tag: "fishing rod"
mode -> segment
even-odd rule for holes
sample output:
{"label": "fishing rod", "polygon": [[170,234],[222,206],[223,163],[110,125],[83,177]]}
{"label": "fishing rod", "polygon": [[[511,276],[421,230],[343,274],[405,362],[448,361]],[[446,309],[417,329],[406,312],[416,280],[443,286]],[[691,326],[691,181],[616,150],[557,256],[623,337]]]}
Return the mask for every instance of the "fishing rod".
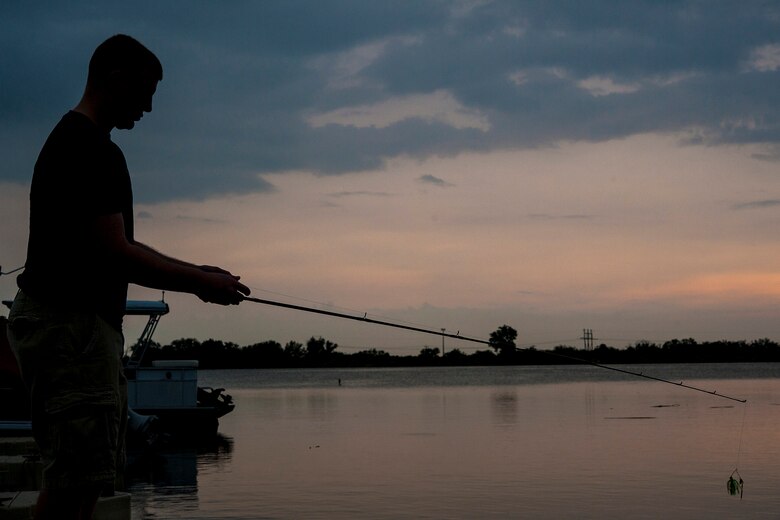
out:
{"label": "fishing rod", "polygon": [[[389,322],[368,317],[367,312],[362,316],[298,305],[270,300],[244,296],[243,300],[255,303],[274,306],[301,311],[346,319],[412,331],[492,346],[492,344],[487,340],[460,335],[459,330],[456,334],[446,333],[443,329],[439,331],[425,328]],[[641,372],[636,372],[594,362],[586,359],[543,350],[538,350],[539,353],[625,374],[673,385],[742,403],[746,403],[747,399],[742,399],[687,384],[645,374]],[[522,348],[517,348],[521,350],[529,350]]]}
{"label": "fishing rod", "polygon": [[5,272],[2,271],[2,267],[0,265],[0,276],[12,274],[21,270],[24,269],[25,266],[23,266],[13,269],[9,271]]}

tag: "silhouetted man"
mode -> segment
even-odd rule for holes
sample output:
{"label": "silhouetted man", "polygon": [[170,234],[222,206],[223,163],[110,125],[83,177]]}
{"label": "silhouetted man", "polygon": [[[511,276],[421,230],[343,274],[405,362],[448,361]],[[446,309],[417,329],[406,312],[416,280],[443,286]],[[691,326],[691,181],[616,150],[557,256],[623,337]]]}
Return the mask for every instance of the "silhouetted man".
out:
{"label": "silhouetted man", "polygon": [[8,334],[31,396],[33,431],[44,461],[43,485],[36,510],[36,518],[90,518],[101,492],[112,491],[115,478],[124,468],[124,433],[127,419],[126,386],[121,360],[123,349],[122,322],[129,283],[195,294],[205,301],[224,305],[238,304],[249,291],[235,276],[219,268],[190,264],[162,255],[134,239],[131,179],[121,150],[109,138],[113,128],[131,129],[152,106],[152,99],[162,75],[162,66],[155,55],[130,36],[115,35],[98,46],[90,60],[86,89],[78,105],[64,116],[48,137],[35,164],[30,197],[30,230],[25,271],[18,278],[19,291],[9,316]]}

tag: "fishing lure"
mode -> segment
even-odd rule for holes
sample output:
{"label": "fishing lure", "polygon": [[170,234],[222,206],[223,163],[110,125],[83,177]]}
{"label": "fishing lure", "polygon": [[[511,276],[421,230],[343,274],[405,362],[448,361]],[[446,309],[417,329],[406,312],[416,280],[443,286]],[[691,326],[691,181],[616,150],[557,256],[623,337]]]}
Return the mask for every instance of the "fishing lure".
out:
{"label": "fishing lure", "polygon": [[[739,473],[737,469],[735,469],[730,476],[727,482],[727,490],[730,495],[735,496],[739,494],[741,500],[743,496],[744,482]],[[737,478],[735,478],[735,473],[736,475]]]}

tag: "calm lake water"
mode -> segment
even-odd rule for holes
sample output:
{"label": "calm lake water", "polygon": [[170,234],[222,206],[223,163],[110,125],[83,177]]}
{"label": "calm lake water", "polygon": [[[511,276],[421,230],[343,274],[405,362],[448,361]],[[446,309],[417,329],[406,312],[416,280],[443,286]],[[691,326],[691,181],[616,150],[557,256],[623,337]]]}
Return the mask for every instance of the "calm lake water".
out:
{"label": "calm lake water", "polygon": [[[201,371],[200,385],[226,388],[237,403],[236,410],[221,420],[219,439],[207,447],[172,449],[136,465],[133,481],[133,519],[510,519],[644,519],[779,518],[780,502],[780,364],[733,364],[725,365],[652,365],[621,367],[749,400],[746,405],[719,397],[588,366]],[[745,482],[743,499],[727,494],[726,481],[737,467]]]}

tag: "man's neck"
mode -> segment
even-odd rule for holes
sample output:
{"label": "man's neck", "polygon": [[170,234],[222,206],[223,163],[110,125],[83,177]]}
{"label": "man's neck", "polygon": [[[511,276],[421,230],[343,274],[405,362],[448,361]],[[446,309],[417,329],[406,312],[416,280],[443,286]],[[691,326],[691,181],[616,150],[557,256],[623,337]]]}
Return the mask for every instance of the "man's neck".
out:
{"label": "man's neck", "polygon": [[89,96],[85,94],[77,105],[72,110],[89,118],[102,132],[110,133],[114,126],[107,122],[107,118],[103,116],[99,108],[100,104],[92,100]]}

